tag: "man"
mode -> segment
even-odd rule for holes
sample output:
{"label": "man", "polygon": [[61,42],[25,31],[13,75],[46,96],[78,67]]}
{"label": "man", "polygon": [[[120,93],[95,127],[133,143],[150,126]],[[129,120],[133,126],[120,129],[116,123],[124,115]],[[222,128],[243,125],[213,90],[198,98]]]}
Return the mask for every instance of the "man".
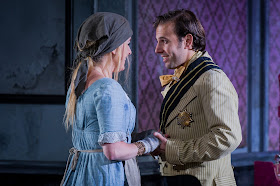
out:
{"label": "man", "polygon": [[226,75],[213,61],[210,55],[205,50],[205,32],[200,22],[192,12],[187,10],[176,10],[157,17],[155,23],[157,44],[155,52],[161,55],[166,68],[171,69],[175,69],[174,75],[160,76],[162,86],[166,86],[162,94],[164,98],[161,109],[160,116],[160,129],[163,134],[155,133],[154,135],[160,139],[162,143],[151,155],[160,155],[159,163],[161,173],[168,185],[194,185],[198,183],[191,183],[189,176],[195,176],[203,186],[210,186],[214,185],[223,186],[236,185],[233,170],[231,164],[231,152],[235,150],[242,140],[241,129],[238,114],[238,96],[234,87]]}

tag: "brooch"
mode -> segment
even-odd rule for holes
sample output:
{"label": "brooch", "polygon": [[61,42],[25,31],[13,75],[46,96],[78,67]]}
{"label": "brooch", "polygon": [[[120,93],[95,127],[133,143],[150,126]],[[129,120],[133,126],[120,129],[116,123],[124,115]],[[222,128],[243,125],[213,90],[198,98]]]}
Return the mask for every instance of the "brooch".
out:
{"label": "brooch", "polygon": [[189,111],[183,110],[185,111],[180,112],[177,117],[178,126],[179,125],[183,126],[181,127],[183,128],[187,126],[188,127],[190,127],[190,123],[195,121],[192,119],[192,113],[187,112]]}

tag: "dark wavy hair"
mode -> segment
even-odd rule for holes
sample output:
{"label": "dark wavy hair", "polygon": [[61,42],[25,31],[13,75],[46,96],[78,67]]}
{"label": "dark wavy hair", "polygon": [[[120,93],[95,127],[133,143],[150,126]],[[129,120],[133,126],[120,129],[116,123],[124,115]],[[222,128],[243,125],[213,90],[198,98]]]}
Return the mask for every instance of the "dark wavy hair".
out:
{"label": "dark wavy hair", "polygon": [[174,22],[175,28],[174,26],[174,31],[177,36],[179,41],[181,42],[183,37],[184,37],[188,34],[191,34],[193,37],[193,49],[195,50],[204,51],[206,46],[206,41],[205,32],[203,27],[198,19],[193,12],[192,12],[188,10],[183,9],[179,10],[169,11],[168,13],[158,16],[157,16],[156,20],[153,25],[155,29],[161,24],[163,24],[169,22],[169,21]]}

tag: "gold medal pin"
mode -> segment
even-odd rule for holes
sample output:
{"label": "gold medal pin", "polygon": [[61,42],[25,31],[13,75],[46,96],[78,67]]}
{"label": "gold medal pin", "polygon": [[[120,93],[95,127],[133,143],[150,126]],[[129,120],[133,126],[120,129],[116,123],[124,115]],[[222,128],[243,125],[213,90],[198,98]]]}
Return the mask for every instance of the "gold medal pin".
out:
{"label": "gold medal pin", "polygon": [[190,123],[195,121],[192,119],[192,113],[187,112],[189,111],[183,110],[185,111],[180,112],[177,117],[178,126],[179,125],[183,126],[181,127],[183,128],[187,126],[188,127],[190,127]]}

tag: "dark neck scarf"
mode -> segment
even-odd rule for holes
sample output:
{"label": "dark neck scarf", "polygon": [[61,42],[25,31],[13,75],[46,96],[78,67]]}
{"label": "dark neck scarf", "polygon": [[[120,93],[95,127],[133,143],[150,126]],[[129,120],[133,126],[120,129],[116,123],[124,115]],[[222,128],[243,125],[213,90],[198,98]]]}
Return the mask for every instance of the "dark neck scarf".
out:
{"label": "dark neck scarf", "polygon": [[85,20],[81,25],[77,33],[77,36],[75,42],[75,48],[77,52],[76,58],[74,61],[74,66],[81,62],[80,67],[78,70],[77,75],[74,81],[76,98],[78,98],[84,90],[86,85],[88,70],[87,57],[94,57],[103,55],[107,53],[111,52],[125,42],[129,38],[132,36],[132,31],[127,20],[124,17],[114,13],[104,12],[100,12],[92,15]]}

